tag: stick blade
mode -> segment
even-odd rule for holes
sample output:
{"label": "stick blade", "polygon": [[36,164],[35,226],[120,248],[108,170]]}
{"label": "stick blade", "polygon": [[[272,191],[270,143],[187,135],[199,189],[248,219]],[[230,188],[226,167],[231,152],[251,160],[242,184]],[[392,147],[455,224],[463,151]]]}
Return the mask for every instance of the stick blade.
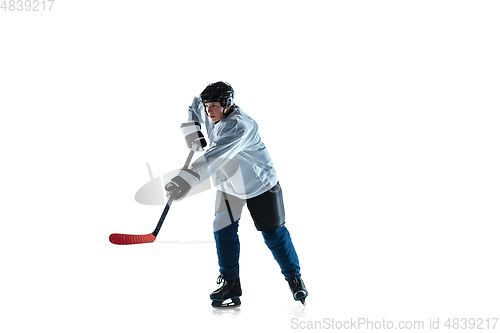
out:
{"label": "stick blade", "polygon": [[149,243],[154,242],[156,238],[153,234],[139,235],[122,234],[114,233],[109,236],[109,241],[114,244],[119,245],[127,245],[136,244]]}

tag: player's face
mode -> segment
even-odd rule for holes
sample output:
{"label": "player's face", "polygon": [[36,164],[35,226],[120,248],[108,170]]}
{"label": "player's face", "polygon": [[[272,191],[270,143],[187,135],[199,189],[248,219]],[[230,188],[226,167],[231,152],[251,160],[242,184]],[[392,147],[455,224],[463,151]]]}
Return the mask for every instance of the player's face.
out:
{"label": "player's face", "polygon": [[209,103],[206,103],[205,106],[208,114],[212,122],[217,122],[224,118],[227,115],[224,115],[222,106],[221,106],[219,102],[213,102]]}

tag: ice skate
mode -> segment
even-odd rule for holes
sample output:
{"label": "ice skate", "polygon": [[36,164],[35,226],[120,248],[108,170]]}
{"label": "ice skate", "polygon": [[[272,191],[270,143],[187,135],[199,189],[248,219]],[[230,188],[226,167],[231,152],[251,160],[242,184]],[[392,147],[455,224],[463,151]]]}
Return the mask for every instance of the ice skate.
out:
{"label": "ice skate", "polygon": [[305,307],[306,303],[305,299],[308,295],[308,292],[303,281],[300,277],[293,275],[291,279],[288,281],[290,289],[292,292],[295,301],[301,301],[301,302]]}
{"label": "ice skate", "polygon": [[[212,301],[212,306],[216,308],[237,307],[241,305],[240,297],[242,293],[239,276],[234,279],[230,280],[226,280],[223,273],[218,278],[217,283],[219,286],[222,282],[222,286],[209,295]],[[229,298],[231,301],[225,303]]]}

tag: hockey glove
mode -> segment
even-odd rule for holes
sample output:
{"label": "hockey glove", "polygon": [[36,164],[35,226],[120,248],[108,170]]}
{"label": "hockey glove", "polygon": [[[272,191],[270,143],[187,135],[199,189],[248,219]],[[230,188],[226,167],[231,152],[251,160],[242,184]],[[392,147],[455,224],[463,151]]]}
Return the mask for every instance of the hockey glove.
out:
{"label": "hockey glove", "polygon": [[188,169],[181,169],[179,173],[176,177],[172,178],[170,182],[166,184],[165,189],[169,195],[175,195],[174,200],[181,200],[186,197],[190,190],[199,183],[200,177],[197,173],[192,170]]}
{"label": "hockey glove", "polygon": [[197,122],[194,121],[181,124],[181,131],[185,137],[186,143],[189,149],[191,149],[193,144],[196,145],[195,151],[202,151],[207,144],[207,143],[201,130],[201,125]]}

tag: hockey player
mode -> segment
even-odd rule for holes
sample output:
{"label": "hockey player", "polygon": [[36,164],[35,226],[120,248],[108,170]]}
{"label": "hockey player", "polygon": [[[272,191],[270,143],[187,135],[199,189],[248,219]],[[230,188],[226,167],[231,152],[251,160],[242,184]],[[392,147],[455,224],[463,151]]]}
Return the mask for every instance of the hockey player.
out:
{"label": "hockey player", "polygon": [[[169,195],[175,195],[175,201],[184,198],[191,189],[208,178],[215,176],[217,189],[214,221],[213,228],[220,270],[220,274],[217,283],[223,285],[210,295],[213,307],[239,306],[241,303],[239,298],[242,294],[239,273],[239,259],[240,245],[237,233],[243,206],[247,205],[257,230],[261,231],[265,242],[271,251],[291,289],[294,299],[304,304],[308,293],[301,277],[299,261],[288,230],[285,226],[285,216],[282,192],[271,157],[260,137],[257,123],[234,104],[234,92],[231,86],[224,82],[217,82],[207,86],[199,96],[195,97],[188,111],[188,122],[181,125],[189,149],[194,143],[201,151],[206,144],[201,129],[201,124],[205,125],[210,145],[204,154],[170,181],[165,187]],[[222,303],[230,299],[229,303]]]}

